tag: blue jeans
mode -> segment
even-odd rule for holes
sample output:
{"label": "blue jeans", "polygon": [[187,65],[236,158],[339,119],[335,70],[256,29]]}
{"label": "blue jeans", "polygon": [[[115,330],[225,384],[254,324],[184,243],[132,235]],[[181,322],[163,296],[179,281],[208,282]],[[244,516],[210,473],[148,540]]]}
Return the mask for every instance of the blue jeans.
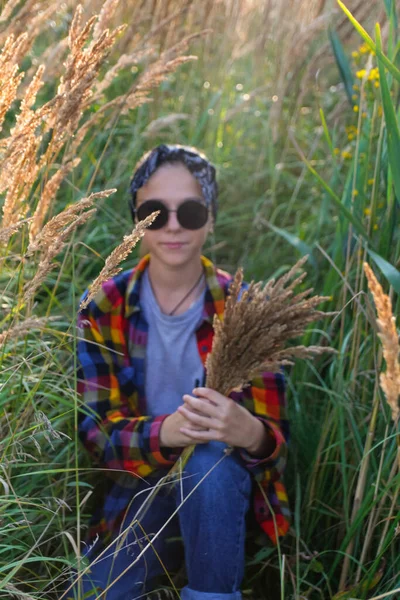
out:
{"label": "blue jeans", "polygon": [[[138,511],[151,491],[148,484],[142,484],[127,512],[121,531],[127,529],[127,535],[112,545],[97,563],[95,557],[87,556],[92,561],[91,572],[81,578],[80,595],[77,582],[66,597],[90,600],[132,600],[142,598],[153,589],[150,579],[164,572],[176,566],[176,542],[167,542],[168,538],[182,536],[184,548],[188,585],[181,590],[181,600],[241,600],[240,587],[244,572],[244,553],[246,526],[246,514],[249,507],[252,483],[250,474],[235,451],[230,454],[224,452],[226,444],[219,442],[211,442],[196,447],[183,472],[181,481],[161,487],[147,511],[142,514]],[[135,517],[140,523],[127,528]],[[103,596],[99,594],[111,584],[110,588]],[[125,569],[129,570],[113,583]],[[93,586],[100,588],[98,592],[93,592]],[[170,518],[177,509],[177,514]]]}

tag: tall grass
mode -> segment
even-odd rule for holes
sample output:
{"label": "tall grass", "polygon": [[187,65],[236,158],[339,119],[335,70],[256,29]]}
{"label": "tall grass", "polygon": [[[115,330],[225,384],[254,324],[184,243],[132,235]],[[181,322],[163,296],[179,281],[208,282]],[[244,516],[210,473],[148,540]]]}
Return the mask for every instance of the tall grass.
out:
{"label": "tall grass", "polygon": [[[79,562],[81,536],[86,527],[93,484],[105,474],[91,467],[75,436],[78,399],[75,392],[75,318],[78,297],[104,266],[105,259],[131,229],[125,196],[132,167],[142,151],[164,140],[200,145],[218,166],[221,196],[215,237],[204,251],[219,265],[233,272],[241,264],[247,279],[266,279],[286,271],[301,254],[310,254],[308,274],[318,294],[333,297],[327,309],[340,311],[338,317],[306,334],[303,343],[325,343],[338,349],[338,357],[296,365],[288,374],[292,439],[287,478],[294,516],[292,528],[277,553],[254,533],[250,535],[244,595],[259,598],[395,598],[400,585],[398,425],[393,423],[379,386],[379,375],[384,367],[375,318],[363,268],[365,260],[372,265],[392,299],[395,315],[399,310],[399,90],[399,42],[395,1],[349,2],[347,11],[333,2],[298,1],[136,2],[131,13],[121,2],[86,2],[81,13],[72,0],[61,7],[46,1],[38,13],[33,2],[6,4],[0,17],[1,71],[6,85],[0,84],[2,227],[0,231],[1,254],[0,377],[0,597],[55,598],[71,566]],[[100,194],[78,208],[80,197],[116,187],[113,197]],[[46,238],[44,225],[57,216],[57,234]],[[135,252],[123,267],[135,264]]]}

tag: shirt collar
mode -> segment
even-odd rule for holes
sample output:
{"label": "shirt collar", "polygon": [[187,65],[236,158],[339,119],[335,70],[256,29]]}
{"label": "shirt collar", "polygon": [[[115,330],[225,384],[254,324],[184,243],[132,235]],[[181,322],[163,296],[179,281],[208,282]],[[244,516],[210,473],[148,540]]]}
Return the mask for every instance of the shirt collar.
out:
{"label": "shirt collar", "polygon": [[[210,260],[201,254],[201,261],[205,272],[206,280],[206,289],[204,306],[203,311],[203,320],[212,323],[214,315],[216,313],[221,320],[223,315],[225,306],[225,292],[223,283],[218,280],[216,267]],[[149,264],[150,258],[150,254],[146,254],[132,270],[127,286],[125,300],[125,315],[128,319],[134,313],[141,310],[140,301],[140,295],[141,277]]]}

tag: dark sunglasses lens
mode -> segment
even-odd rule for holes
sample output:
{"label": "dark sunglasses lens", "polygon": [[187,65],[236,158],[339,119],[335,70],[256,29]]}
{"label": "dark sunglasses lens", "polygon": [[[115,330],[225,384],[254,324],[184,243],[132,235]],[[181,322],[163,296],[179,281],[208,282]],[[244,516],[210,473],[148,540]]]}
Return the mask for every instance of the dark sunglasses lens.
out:
{"label": "dark sunglasses lens", "polygon": [[160,211],[160,214],[156,218],[154,222],[147,228],[153,230],[161,229],[168,221],[168,211],[165,205],[160,201],[154,201],[150,200],[142,203],[138,208],[136,213],[139,221],[142,221],[156,211]]}
{"label": "dark sunglasses lens", "polygon": [[187,200],[180,205],[177,213],[177,217],[181,226],[187,229],[192,230],[200,229],[202,227],[206,224],[208,217],[208,207],[195,200]]}

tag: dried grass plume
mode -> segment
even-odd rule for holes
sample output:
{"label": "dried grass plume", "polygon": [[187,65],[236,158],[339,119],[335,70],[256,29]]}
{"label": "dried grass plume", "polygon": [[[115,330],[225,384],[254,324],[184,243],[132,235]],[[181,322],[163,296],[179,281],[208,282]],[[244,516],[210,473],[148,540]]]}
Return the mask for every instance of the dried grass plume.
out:
{"label": "dried grass plume", "polygon": [[315,346],[287,346],[287,342],[304,334],[307,326],[318,319],[334,314],[316,310],[316,306],[330,298],[321,296],[309,297],[313,290],[309,289],[294,295],[294,288],[302,282],[307,273],[302,273],[290,283],[294,275],[306,261],[308,257],[303,257],[283,276],[276,281],[271,279],[263,288],[261,282],[257,283],[251,282],[247,290],[242,291],[243,273],[241,267],[237,272],[231,284],[222,322],[215,314],[213,324],[215,332],[212,349],[206,360],[207,378],[206,386],[227,395],[235,388],[240,388],[262,370],[277,372],[282,365],[292,364],[294,358],[309,358],[323,352],[334,352],[332,348]]}
{"label": "dried grass plume", "polygon": [[381,340],[383,348],[383,355],[386,362],[386,372],[380,374],[380,384],[391,410],[393,421],[397,424],[400,414],[399,400],[400,390],[399,337],[397,332],[395,318],[392,311],[392,305],[390,297],[384,293],[370,266],[365,261],[364,268],[368,281],[368,285],[374,300],[378,315],[377,322],[379,331],[378,335]]}
{"label": "dried grass plume", "polygon": [[160,211],[156,211],[137,224],[131,234],[124,236],[123,241],[119,246],[117,246],[106,260],[105,265],[98,276],[88,288],[88,294],[84,301],[82,301],[79,307],[79,311],[83,310],[97,294],[101,287],[102,283],[113,277],[123,269],[118,266],[130,253],[136,245],[138,241],[142,238],[147,228],[156,218]]}

